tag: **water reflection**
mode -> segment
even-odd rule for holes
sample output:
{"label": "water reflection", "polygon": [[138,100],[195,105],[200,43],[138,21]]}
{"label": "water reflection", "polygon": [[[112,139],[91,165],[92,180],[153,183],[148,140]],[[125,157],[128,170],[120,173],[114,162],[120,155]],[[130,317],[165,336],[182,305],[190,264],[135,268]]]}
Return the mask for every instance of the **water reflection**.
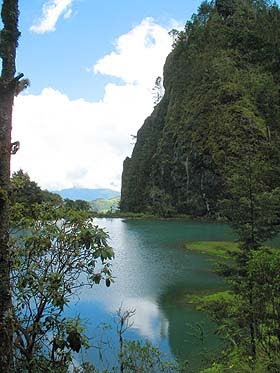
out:
{"label": "water reflection", "polygon": [[191,305],[187,305],[182,302],[182,294],[175,289],[170,289],[160,297],[160,308],[162,312],[167,319],[169,325],[167,338],[172,355],[179,361],[187,361],[191,370],[192,371],[196,372],[210,356],[216,354],[220,349],[222,345],[222,340],[215,334],[216,328],[215,323],[210,320],[205,313],[198,311]]}
{"label": "water reflection", "polygon": [[[178,295],[205,289],[216,289],[222,286],[221,279],[212,272],[212,263],[204,256],[188,252],[182,248],[182,242],[189,240],[224,240],[233,238],[231,232],[225,225],[217,224],[206,224],[177,221],[129,220],[113,219],[97,219],[96,223],[108,231],[116,257],[113,264],[113,273],[116,282],[108,289],[104,284],[84,291],[80,296],[81,300],[76,306],[72,304],[69,312],[80,314],[81,318],[87,318],[90,332],[94,334],[94,330],[100,323],[107,322],[113,324],[114,314],[121,305],[123,309],[136,309],[132,329],[127,335],[132,338],[144,338],[159,346],[164,351],[170,353],[175,357],[182,360],[188,358],[194,367],[201,360],[200,353],[214,343],[214,325],[209,322],[206,315],[182,304]],[[194,335],[204,323],[207,325],[203,337]],[[113,332],[110,337],[115,339],[117,344],[117,336]]]}

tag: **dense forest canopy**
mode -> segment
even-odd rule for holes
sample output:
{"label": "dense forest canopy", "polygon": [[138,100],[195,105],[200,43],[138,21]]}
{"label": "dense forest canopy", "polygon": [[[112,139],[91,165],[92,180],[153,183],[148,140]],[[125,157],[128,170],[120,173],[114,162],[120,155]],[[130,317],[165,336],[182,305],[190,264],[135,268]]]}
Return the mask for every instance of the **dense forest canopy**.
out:
{"label": "dense forest canopy", "polygon": [[[252,178],[252,193],[257,196],[259,192],[277,194],[276,188],[279,184],[279,145],[280,121],[279,110],[280,12],[277,5],[268,1],[258,0],[219,0],[210,2],[204,1],[198,11],[186,25],[184,31],[174,33],[174,48],[166,61],[164,72],[165,95],[137,134],[137,141],[131,158],[125,160],[123,173],[121,207],[122,211],[143,212],[151,212],[166,216],[182,213],[197,216],[229,216],[225,201],[230,200],[238,178],[243,183],[249,167]],[[241,194],[234,202],[240,203]]]}

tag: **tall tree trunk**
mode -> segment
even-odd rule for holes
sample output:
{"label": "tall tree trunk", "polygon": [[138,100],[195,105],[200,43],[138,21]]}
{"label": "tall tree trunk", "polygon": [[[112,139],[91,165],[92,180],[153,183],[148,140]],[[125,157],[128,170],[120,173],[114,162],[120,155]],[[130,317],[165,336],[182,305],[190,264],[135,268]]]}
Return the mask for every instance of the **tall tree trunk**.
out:
{"label": "tall tree trunk", "polygon": [[13,371],[13,347],[12,343],[13,333],[13,327],[12,304],[10,282],[10,255],[8,242],[9,240],[9,200],[8,196],[10,179],[11,130],[12,128],[12,112],[15,90],[18,80],[15,76],[16,69],[15,64],[17,42],[20,34],[18,30],[18,0],[3,0],[1,14],[2,21],[4,26],[0,35],[0,54],[2,61],[2,68],[0,80],[0,368],[2,372],[8,373]]}

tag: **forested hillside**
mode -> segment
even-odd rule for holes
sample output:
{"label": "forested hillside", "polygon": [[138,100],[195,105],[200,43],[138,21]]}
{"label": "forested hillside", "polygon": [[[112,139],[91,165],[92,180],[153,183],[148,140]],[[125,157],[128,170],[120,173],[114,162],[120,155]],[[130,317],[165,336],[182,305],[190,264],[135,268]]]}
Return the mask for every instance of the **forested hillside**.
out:
{"label": "forested hillside", "polygon": [[237,191],[238,187],[248,181],[253,189],[246,194],[271,193],[280,183],[279,163],[280,159],[279,153],[280,117],[279,113],[280,65],[280,12],[277,5],[261,0],[218,0],[202,3],[198,11],[186,25],[183,32],[173,32],[174,40],[174,49],[165,62],[164,75],[165,95],[138,132],[135,147],[131,158],[125,159],[122,180],[121,210],[125,211],[157,213],[164,216],[181,213],[197,216],[212,216],[227,215],[228,207],[227,201],[240,203],[242,190]]}
{"label": "forested hillside", "polygon": [[62,198],[66,199],[77,200],[92,201],[99,198],[108,199],[116,197],[119,197],[120,193],[116,191],[110,189],[100,188],[95,189],[81,188],[71,188],[67,189],[63,189],[58,191],[53,191],[53,193],[59,194]]}

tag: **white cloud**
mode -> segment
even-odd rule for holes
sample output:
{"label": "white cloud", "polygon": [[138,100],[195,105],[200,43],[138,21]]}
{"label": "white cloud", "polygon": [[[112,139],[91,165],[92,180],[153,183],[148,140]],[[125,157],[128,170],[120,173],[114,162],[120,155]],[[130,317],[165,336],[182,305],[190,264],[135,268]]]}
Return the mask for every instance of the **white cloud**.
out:
{"label": "white cloud", "polygon": [[156,24],[150,19],[146,19],[127,34],[120,37],[116,43],[116,51],[105,57],[96,64],[94,68],[98,72],[118,77],[124,81],[123,86],[111,83],[106,85],[103,99],[98,102],[88,102],[83,99],[71,100],[65,95],[58,91],[51,88],[44,89],[40,95],[23,95],[16,98],[14,113],[13,140],[21,141],[21,149],[12,159],[12,167],[13,171],[21,168],[29,173],[32,179],[38,182],[43,188],[56,189],[75,186],[120,188],[123,159],[132,152],[131,134],[136,134],[145,119],[153,109],[152,88],[156,77],[162,74],[162,70],[165,59],[171,47],[171,41],[168,35],[168,30]]}
{"label": "white cloud", "polygon": [[64,19],[69,19],[71,17],[73,12],[71,8],[69,8],[64,14]]}
{"label": "white cloud", "polygon": [[42,13],[43,13],[42,17],[37,25],[31,25],[30,30],[36,33],[40,33],[42,34],[46,32],[50,32],[55,31],[56,24],[60,16],[64,15],[65,20],[71,16],[72,12],[71,6],[74,0],[48,0],[43,6]]}
{"label": "white cloud", "polygon": [[116,50],[98,61],[94,68],[94,72],[114,76],[120,78],[126,83],[142,85],[150,89],[153,85],[157,76],[162,75],[163,62],[170,50],[172,41],[166,29],[154,22],[152,18],[146,18],[128,33],[119,37],[115,46]]}

